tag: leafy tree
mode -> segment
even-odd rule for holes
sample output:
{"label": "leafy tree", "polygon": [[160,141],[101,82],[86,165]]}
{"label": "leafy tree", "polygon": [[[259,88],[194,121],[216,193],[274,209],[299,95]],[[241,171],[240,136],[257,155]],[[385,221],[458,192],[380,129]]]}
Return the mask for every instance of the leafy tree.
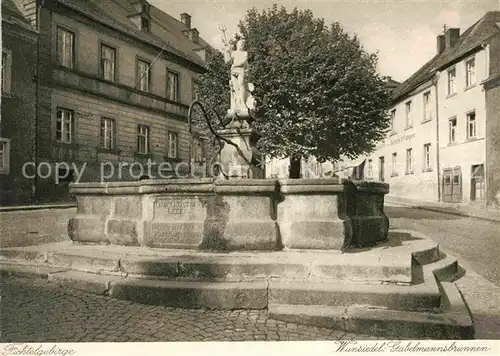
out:
{"label": "leafy tree", "polygon": [[[214,130],[222,127],[221,123],[224,119],[225,114],[229,108],[230,104],[230,89],[229,85],[230,77],[230,66],[225,63],[223,54],[218,51],[214,51],[208,56],[207,65],[207,72],[201,75],[198,80],[197,92],[200,101],[204,107]],[[217,154],[218,145],[209,129],[204,116],[199,107],[195,106],[193,109],[192,121],[193,119],[193,130],[205,138],[205,150],[209,159]]]}
{"label": "leafy tree", "polygon": [[207,109],[212,108],[223,117],[229,108],[230,102],[230,89],[229,85],[230,77],[230,66],[224,62],[224,57],[222,53],[214,50],[208,58],[207,65],[207,72],[200,76],[198,82],[199,82],[197,90],[201,101]]}
{"label": "leafy tree", "polygon": [[[291,157],[290,178],[300,177],[300,159],[315,156],[319,162],[337,161],[343,156],[352,158],[372,151],[379,140],[383,139],[389,125],[386,110],[390,104],[390,98],[382,79],[377,73],[377,56],[366,52],[356,36],[351,36],[342,29],[338,22],[326,27],[323,19],[315,19],[311,11],[294,9],[289,13],[284,6],[279,9],[276,5],[259,13],[255,8],[248,11],[244,20],[239,23],[240,32],[246,40],[246,48],[250,56],[249,80],[255,85],[254,95],[258,103],[257,115],[254,125],[262,136],[258,144],[262,153],[274,158]],[[229,95],[222,97],[218,89],[229,93],[226,75],[222,76],[220,70],[228,71],[219,62],[215,64],[203,78],[204,86],[211,88],[202,99],[218,108],[228,104]],[[227,82],[215,85],[215,77]]]}

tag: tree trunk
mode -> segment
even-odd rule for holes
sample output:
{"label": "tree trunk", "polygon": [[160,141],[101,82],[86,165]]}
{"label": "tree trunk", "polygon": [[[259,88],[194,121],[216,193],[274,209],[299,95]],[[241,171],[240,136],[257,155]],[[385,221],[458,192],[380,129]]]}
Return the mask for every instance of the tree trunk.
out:
{"label": "tree trunk", "polygon": [[301,177],[301,157],[299,156],[291,156],[290,159],[289,178],[294,179],[302,178]]}

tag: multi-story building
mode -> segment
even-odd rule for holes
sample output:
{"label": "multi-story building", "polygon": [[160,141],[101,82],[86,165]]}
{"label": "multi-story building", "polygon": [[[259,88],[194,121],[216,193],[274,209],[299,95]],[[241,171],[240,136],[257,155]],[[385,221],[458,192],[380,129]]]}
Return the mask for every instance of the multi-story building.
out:
{"label": "multi-story building", "polygon": [[136,180],[142,176],[167,177],[175,174],[174,165],[184,172],[189,170],[188,159],[201,161],[201,143],[190,135],[187,120],[188,108],[194,97],[197,76],[205,71],[205,60],[211,49],[200,37],[197,29],[191,26],[191,16],[185,13],[177,20],[144,0],[46,0],[42,2],[33,0],[14,0],[26,19],[39,31],[38,57],[39,75],[39,88],[36,99],[38,114],[35,126],[37,133],[35,161],[28,161],[27,171],[36,166],[39,173],[28,175],[34,182],[39,200],[67,198],[67,182],[77,180],[83,181]]}
{"label": "multi-story building", "polygon": [[[317,161],[316,157],[310,157],[307,159],[301,159],[301,177],[306,178],[330,178],[335,177],[337,173],[341,173],[345,176],[354,174],[355,176],[359,170],[358,166],[364,161],[364,158],[360,158],[359,164],[357,161],[345,161],[347,165],[341,165],[330,162],[325,162],[321,163]],[[289,178],[290,158],[283,158],[281,159],[267,159],[265,169],[265,174],[266,178]],[[393,92],[401,83],[397,82],[389,76],[383,77],[386,88],[389,92]],[[339,168],[335,166],[342,166],[342,169]]]}
{"label": "multi-story building", "polygon": [[26,200],[31,197],[31,181],[26,179],[21,174],[23,162],[33,161],[35,136],[34,127],[36,112],[35,100],[36,86],[36,48],[37,34],[34,29],[15,5],[12,0],[2,0],[2,48],[1,71],[1,107],[0,130],[0,204],[14,203],[17,199]]}
{"label": "multi-story building", "polygon": [[391,186],[391,194],[428,201],[479,203],[494,203],[500,188],[498,174],[500,168],[498,156],[500,139],[499,114],[500,97],[498,86],[500,71],[500,12],[489,12],[462,34],[458,28],[447,29],[444,34],[437,37],[437,53],[434,57],[394,91],[394,104],[390,111],[391,129],[384,141],[380,143],[374,152],[368,156],[360,158],[364,166],[362,178],[388,182]]}

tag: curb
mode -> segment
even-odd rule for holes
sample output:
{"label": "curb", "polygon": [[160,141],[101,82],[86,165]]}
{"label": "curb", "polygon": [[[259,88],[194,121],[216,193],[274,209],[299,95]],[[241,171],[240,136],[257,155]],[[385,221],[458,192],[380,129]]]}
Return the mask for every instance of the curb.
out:
{"label": "curb", "polygon": [[449,211],[444,208],[436,207],[430,207],[412,204],[390,199],[386,197],[385,202],[392,204],[411,207],[412,208],[422,210],[442,213],[456,216],[469,217],[475,218],[481,220],[492,222],[500,222],[500,218],[491,217],[487,217],[480,215],[472,213],[461,211]]}
{"label": "curb", "polygon": [[40,210],[51,209],[63,209],[76,208],[78,204],[74,203],[70,203],[66,204],[55,204],[39,205],[17,206],[0,206],[0,213],[3,212],[24,211]]}

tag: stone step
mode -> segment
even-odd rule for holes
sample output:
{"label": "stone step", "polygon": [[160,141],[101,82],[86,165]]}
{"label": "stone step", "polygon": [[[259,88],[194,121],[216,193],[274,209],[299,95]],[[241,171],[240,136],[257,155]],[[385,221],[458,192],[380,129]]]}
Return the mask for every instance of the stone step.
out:
{"label": "stone step", "polygon": [[94,273],[125,273],[131,276],[153,276],[167,279],[188,280],[254,281],[275,279],[304,281],[339,280],[364,283],[379,283],[385,281],[407,283],[412,282],[412,252],[428,249],[437,249],[437,245],[430,241],[412,250],[408,248],[391,250],[382,248],[369,251],[342,253],[331,251],[298,251],[213,253],[194,251],[178,251],[117,246],[79,245],[64,243],[57,245],[0,249],[0,259],[8,261],[25,261],[31,263],[45,263],[52,266]]}
{"label": "stone step", "polygon": [[183,308],[235,309],[267,309],[268,291],[268,284],[264,282],[203,282],[181,281],[170,281],[154,279],[141,279],[109,275],[95,274],[77,271],[65,271],[49,274],[47,281],[76,289],[84,290],[92,293],[109,295],[114,298],[146,304]]}
{"label": "stone step", "polygon": [[381,309],[365,307],[341,307],[318,305],[303,305],[269,304],[269,314],[271,318],[282,321],[306,325],[336,329],[352,333],[361,333],[395,338],[436,339],[473,339],[474,331],[473,324],[469,314],[417,312]]}
{"label": "stone step", "polygon": [[353,250],[345,253],[338,251],[305,250],[256,252],[244,251],[236,251],[227,253],[190,250],[178,250],[160,249],[132,246],[101,245],[93,244],[84,245],[67,242],[34,246],[7,248],[0,249],[0,259],[10,261],[27,261],[31,263],[45,263],[52,266],[94,273],[125,273],[131,276],[152,276],[179,280],[248,281],[269,280],[273,279],[305,281],[342,280],[351,282],[368,283],[392,282],[412,283],[412,261],[417,261],[421,264],[434,263],[439,257],[438,245],[415,232],[403,230],[393,230],[393,239],[374,248]]}
{"label": "stone step", "polygon": [[346,307],[353,306],[371,306],[395,310],[428,310],[439,308],[441,304],[441,296],[435,280],[431,279],[425,283],[413,286],[406,286],[391,284],[380,285],[366,284],[353,284],[338,282],[308,282],[300,283],[271,281],[269,287],[269,303],[274,304],[342,306]]}
{"label": "stone step", "polygon": [[233,309],[263,309],[267,308],[267,283],[263,282],[217,282],[213,283],[207,282],[172,281],[138,279],[126,280],[111,283],[110,295],[115,298],[133,301],[148,304],[163,305],[171,307],[190,308]]}
{"label": "stone step", "polygon": [[441,259],[432,263],[423,266],[424,270],[432,271],[436,278],[440,281],[451,281],[457,278],[459,271],[459,266],[458,261],[455,257],[448,255],[443,254]]}
{"label": "stone step", "polygon": [[58,267],[54,267],[47,265],[41,264],[43,265],[35,264],[31,265],[27,265],[22,263],[9,261],[0,261],[0,276],[7,277],[13,276],[17,277],[30,278],[38,278],[47,279],[49,274],[63,271],[67,271],[67,269]]}

